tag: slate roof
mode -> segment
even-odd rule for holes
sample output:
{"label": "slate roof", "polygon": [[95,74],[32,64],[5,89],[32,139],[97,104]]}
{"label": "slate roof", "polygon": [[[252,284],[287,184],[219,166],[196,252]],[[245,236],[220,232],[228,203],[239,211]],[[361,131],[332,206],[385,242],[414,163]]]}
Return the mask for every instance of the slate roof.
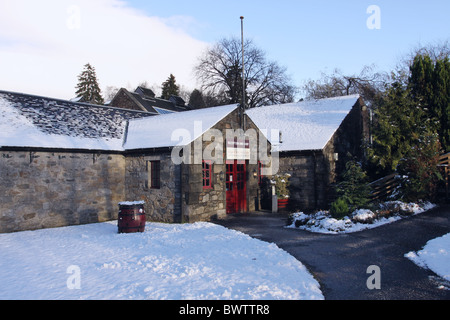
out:
{"label": "slate roof", "polygon": [[142,87],[138,87],[133,93],[122,87],[112,100],[110,104],[116,107],[121,107],[119,102],[116,101],[116,97],[121,94],[125,94],[129,99],[131,101],[135,104],[136,108],[145,111],[156,114],[165,114],[175,112],[182,112],[186,111],[191,110],[190,106],[186,105],[184,100],[180,97],[175,96],[171,96],[169,100],[161,99],[156,97],[152,90]]}
{"label": "slate roof", "polygon": [[152,90],[141,86],[138,86],[135,92],[142,95],[146,97],[155,98],[156,95],[155,94]]}
{"label": "slate roof", "polygon": [[153,115],[145,112],[88,104],[18,93],[2,91],[0,89],[0,146],[35,147],[42,147],[65,148],[69,147],[109,149],[120,149],[124,138],[127,120],[151,116]]}

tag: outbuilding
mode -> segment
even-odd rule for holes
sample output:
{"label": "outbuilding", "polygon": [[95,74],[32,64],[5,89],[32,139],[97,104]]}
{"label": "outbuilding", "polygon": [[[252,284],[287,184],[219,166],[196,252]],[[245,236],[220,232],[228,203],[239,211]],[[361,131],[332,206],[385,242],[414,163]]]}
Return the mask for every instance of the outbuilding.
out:
{"label": "outbuilding", "polygon": [[290,174],[290,188],[289,209],[293,211],[301,210],[305,212],[320,209],[326,209],[334,198],[333,185],[339,176],[345,169],[346,163],[350,160],[363,161],[366,156],[365,150],[370,142],[370,111],[359,95],[345,96],[325,99],[304,101],[296,103],[259,107],[247,111],[248,115],[260,130],[267,131],[275,129],[280,130],[279,136],[273,136],[270,140],[274,149],[279,152],[279,174]]}
{"label": "outbuilding", "polygon": [[157,115],[153,112],[95,105],[11,92],[0,91],[0,233],[98,222],[117,219],[119,202],[144,200],[148,220],[166,222],[189,222],[219,219],[231,213],[243,213],[259,210],[270,196],[262,186],[264,180],[270,180],[273,173],[290,173],[290,208],[304,211],[327,207],[332,196],[332,185],[349,159],[363,159],[365,145],[370,139],[368,110],[359,95],[256,108],[245,112],[237,105],[231,105]]}
{"label": "outbuilding", "polygon": [[261,154],[265,156],[266,165],[270,166],[270,146],[265,137],[237,105],[233,105],[176,113],[157,115],[147,112],[93,105],[11,92],[0,91],[0,212],[0,233],[97,222],[117,219],[118,203],[122,201],[145,200],[148,220],[168,222],[189,222],[219,218],[229,213],[253,211],[259,209],[259,170],[258,159],[251,156]]}

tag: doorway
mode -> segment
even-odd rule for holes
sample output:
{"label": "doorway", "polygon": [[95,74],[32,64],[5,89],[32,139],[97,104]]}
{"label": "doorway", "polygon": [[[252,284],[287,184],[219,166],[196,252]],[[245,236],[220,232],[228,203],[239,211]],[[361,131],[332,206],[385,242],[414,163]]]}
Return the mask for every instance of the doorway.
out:
{"label": "doorway", "polygon": [[237,213],[247,212],[246,183],[246,162],[237,160],[230,160],[226,162],[226,214]]}

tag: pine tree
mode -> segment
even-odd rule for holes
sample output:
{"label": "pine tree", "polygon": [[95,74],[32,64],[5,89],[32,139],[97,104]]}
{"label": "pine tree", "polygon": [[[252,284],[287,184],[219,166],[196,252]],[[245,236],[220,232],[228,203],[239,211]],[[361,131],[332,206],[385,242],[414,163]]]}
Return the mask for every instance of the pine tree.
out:
{"label": "pine tree", "polygon": [[411,75],[409,79],[409,84],[411,91],[412,96],[417,102],[421,103],[422,107],[427,108],[429,107],[433,90],[432,84],[434,68],[433,62],[428,55],[417,55],[414,60],[410,70]]}
{"label": "pine tree", "polygon": [[433,76],[433,92],[431,109],[435,122],[436,130],[439,135],[441,145],[444,150],[450,151],[450,125],[449,121],[450,105],[450,62],[448,58],[436,61]]}
{"label": "pine tree", "polygon": [[376,112],[377,123],[374,132],[374,143],[369,151],[372,161],[379,169],[379,175],[391,173],[395,171],[401,159],[414,158],[416,150],[422,150],[421,143],[429,136],[438,135],[439,145],[446,151],[450,151],[450,125],[449,121],[450,101],[450,63],[448,58],[432,60],[428,55],[419,55],[415,57],[410,69],[410,74],[407,84],[403,85],[401,81],[396,81],[387,88],[379,102],[379,106]]}
{"label": "pine tree", "polygon": [[368,150],[372,161],[378,168],[380,175],[385,175],[395,171],[400,160],[407,156],[413,146],[417,144],[421,132],[424,128],[423,124],[424,112],[414,101],[411,96],[410,89],[405,87],[399,82],[394,82],[385,92],[383,98],[379,101],[379,106],[376,112],[377,123],[374,129],[374,141],[373,146]]}
{"label": "pine tree", "polygon": [[82,98],[86,102],[94,104],[104,104],[104,101],[101,95],[101,91],[97,79],[95,70],[89,63],[84,66],[84,70],[82,72],[78,77],[78,83],[76,87],[77,91],[76,92],[76,96]]}
{"label": "pine tree", "polygon": [[162,93],[161,98],[164,99],[169,99],[171,95],[175,96],[179,96],[179,87],[176,83],[176,80],[173,74],[170,74],[169,78],[164,82],[162,84]]}
{"label": "pine tree", "polygon": [[[238,65],[232,65],[226,73],[225,80],[229,88],[230,89],[225,91],[229,100],[229,104],[233,104],[237,103],[242,104],[243,90],[242,72],[242,68]],[[246,101],[248,99],[246,92]]]}
{"label": "pine tree", "polygon": [[350,161],[346,163],[346,170],[343,174],[340,181],[336,187],[336,191],[339,197],[337,201],[333,206],[341,207],[342,203],[338,203],[344,201],[348,204],[349,213],[357,209],[362,208],[368,204],[370,200],[371,189],[367,182],[367,177],[366,172],[362,169],[361,165],[354,161]]}
{"label": "pine tree", "polygon": [[438,58],[434,61],[427,55],[422,55],[418,54],[415,58],[410,70],[411,74],[409,81],[409,86],[411,90],[411,94],[415,102],[422,108],[425,113],[424,122],[430,131],[435,132],[439,134],[439,139],[443,149],[448,151],[450,149],[449,128],[449,108],[450,100],[449,96],[450,90],[450,63],[448,57],[440,59]]}
{"label": "pine tree", "polygon": [[205,102],[203,96],[203,95],[198,89],[194,89],[190,95],[189,104],[193,109],[198,109],[205,108]]}

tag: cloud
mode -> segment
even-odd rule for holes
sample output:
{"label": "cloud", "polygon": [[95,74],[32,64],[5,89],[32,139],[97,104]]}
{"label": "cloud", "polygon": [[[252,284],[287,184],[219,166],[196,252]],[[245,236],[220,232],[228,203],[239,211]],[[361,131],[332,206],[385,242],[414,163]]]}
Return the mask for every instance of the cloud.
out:
{"label": "cloud", "polygon": [[107,86],[125,87],[129,85],[134,86],[143,81],[161,84],[172,72],[176,77],[178,83],[191,88],[195,87],[195,81],[192,76],[192,70],[197,58],[208,44],[195,39],[184,31],[189,29],[189,23],[196,24],[192,17],[173,17],[169,20],[149,16],[117,0],[45,0],[41,1],[25,0],[3,0],[0,4],[0,89],[25,92],[67,99],[73,97],[78,75],[87,61],[95,67],[100,84],[103,89]]}

